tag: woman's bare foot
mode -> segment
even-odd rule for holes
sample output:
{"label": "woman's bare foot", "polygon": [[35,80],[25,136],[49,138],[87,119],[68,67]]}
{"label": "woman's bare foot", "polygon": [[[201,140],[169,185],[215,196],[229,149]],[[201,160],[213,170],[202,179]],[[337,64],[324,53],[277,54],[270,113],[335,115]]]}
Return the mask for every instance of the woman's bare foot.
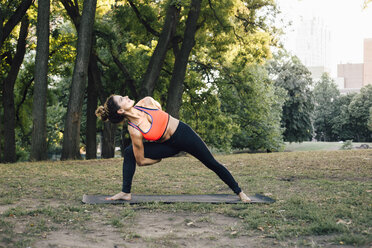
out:
{"label": "woman's bare foot", "polygon": [[240,192],[239,195],[241,201],[247,203],[251,202],[251,200],[244,192]]}
{"label": "woman's bare foot", "polygon": [[131,193],[130,193],[121,192],[111,197],[107,197],[106,200],[125,200],[130,201],[131,199]]}

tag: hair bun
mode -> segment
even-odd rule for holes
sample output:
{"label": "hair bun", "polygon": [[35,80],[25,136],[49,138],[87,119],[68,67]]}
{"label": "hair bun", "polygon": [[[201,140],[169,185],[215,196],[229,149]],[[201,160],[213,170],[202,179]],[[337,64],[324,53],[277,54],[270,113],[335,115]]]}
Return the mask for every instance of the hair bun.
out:
{"label": "hair bun", "polygon": [[108,113],[104,106],[99,106],[95,112],[96,116],[98,117],[103,121],[107,121],[108,117]]}

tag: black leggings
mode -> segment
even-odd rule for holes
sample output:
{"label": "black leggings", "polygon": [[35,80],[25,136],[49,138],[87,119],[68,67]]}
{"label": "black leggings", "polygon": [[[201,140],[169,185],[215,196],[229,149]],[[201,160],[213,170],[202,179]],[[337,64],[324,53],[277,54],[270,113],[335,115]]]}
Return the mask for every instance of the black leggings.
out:
{"label": "black leggings", "polygon": [[[144,157],[152,159],[160,159],[174,156],[181,151],[184,151],[192,155],[201,161],[206,166],[213,171],[232,189],[235,194],[239,194],[241,190],[237,183],[229,171],[221,164],[217,161],[215,159],[201,138],[194,132],[190,126],[180,121],[178,126],[175,132],[170,139],[162,143],[150,142],[144,142]],[[124,153],[123,174],[123,184],[122,191],[126,193],[130,193],[133,176],[136,168],[136,162],[133,151],[132,144],[126,148]]]}

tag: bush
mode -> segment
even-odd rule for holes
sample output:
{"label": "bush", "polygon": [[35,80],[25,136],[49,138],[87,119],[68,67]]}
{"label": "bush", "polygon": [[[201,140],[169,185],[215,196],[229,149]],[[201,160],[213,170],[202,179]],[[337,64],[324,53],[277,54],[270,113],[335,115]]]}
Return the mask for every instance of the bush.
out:
{"label": "bush", "polygon": [[341,150],[349,150],[353,149],[353,147],[352,140],[346,140],[343,145],[342,144]]}

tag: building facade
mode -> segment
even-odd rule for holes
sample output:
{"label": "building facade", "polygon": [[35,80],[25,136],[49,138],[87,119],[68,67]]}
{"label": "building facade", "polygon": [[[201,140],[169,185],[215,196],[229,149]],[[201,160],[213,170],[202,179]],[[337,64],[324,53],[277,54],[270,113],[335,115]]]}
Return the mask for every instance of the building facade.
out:
{"label": "building facade", "polygon": [[337,75],[339,79],[339,83],[341,78],[343,81],[343,87],[340,89],[346,92],[352,92],[359,91],[362,87],[372,83],[372,39],[365,39],[364,42],[363,55],[364,53],[363,59],[363,63],[359,64],[339,64],[337,67]]}
{"label": "building facade", "polygon": [[364,64],[353,64],[350,63],[346,64],[338,64],[337,69],[337,76],[344,79],[344,83],[343,88],[352,88],[359,89],[363,87],[363,78]]}
{"label": "building facade", "polygon": [[331,33],[329,29],[320,18],[315,18],[309,19],[301,18],[296,29],[297,30],[296,37],[296,46],[295,53],[306,67],[314,69],[315,71],[319,71],[320,68],[326,72],[330,71],[331,63],[331,46],[330,48],[331,40]]}
{"label": "building facade", "polygon": [[372,39],[365,39],[364,42],[364,54],[363,79],[363,86],[370,84],[372,84]]}

